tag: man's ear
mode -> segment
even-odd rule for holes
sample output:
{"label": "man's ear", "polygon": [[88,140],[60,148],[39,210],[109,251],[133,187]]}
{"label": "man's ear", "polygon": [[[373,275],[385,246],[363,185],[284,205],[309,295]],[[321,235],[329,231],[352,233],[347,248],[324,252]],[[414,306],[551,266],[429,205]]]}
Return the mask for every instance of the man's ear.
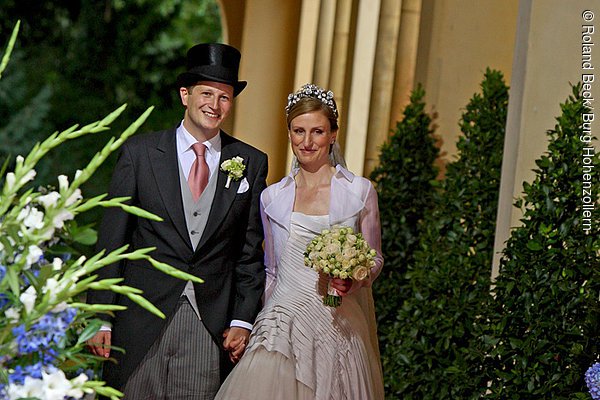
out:
{"label": "man's ear", "polygon": [[187,98],[190,93],[189,94],[188,88],[184,87],[180,87],[179,92],[182,105],[187,107]]}

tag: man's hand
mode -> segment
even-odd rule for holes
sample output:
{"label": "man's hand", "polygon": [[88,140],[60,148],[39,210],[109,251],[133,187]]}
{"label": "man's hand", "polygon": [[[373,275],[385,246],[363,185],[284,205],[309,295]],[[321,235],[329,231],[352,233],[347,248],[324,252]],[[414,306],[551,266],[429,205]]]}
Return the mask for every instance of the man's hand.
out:
{"label": "man's hand", "polygon": [[243,354],[249,339],[250,331],[244,328],[238,327],[232,327],[224,331],[223,335],[224,339],[223,346],[225,350],[229,352],[229,358],[233,363],[237,363]]}
{"label": "man's hand", "polygon": [[93,354],[98,356],[107,358],[110,356],[111,336],[111,331],[98,331],[92,338],[87,341],[87,344]]}

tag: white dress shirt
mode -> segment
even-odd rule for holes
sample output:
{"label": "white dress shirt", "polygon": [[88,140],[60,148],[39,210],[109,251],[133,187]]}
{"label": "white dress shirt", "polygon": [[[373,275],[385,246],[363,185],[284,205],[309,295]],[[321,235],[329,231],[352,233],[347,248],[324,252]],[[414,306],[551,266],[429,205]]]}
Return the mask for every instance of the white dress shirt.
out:
{"label": "white dress shirt", "polygon": [[[192,165],[196,158],[196,155],[192,148],[192,145],[198,142],[186,129],[182,122],[177,129],[176,134],[176,138],[178,158],[184,174],[185,180],[187,181]],[[205,159],[209,168],[209,177],[213,178],[213,172],[217,170],[221,154],[221,136],[218,134],[209,140],[202,142],[207,148],[205,155]]]}

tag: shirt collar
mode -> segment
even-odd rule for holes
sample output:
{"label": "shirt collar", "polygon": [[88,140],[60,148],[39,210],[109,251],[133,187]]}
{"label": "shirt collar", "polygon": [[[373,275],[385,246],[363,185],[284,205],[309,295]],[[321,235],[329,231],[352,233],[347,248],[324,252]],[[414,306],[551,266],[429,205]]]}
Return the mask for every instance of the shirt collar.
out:
{"label": "shirt collar", "polygon": [[337,166],[336,164],[336,172],[334,175],[335,178],[342,179],[342,178],[347,180],[348,182],[352,182],[355,176],[354,174],[347,169],[338,164]]}
{"label": "shirt collar", "polygon": [[[198,142],[184,126],[182,121],[178,127],[176,131],[176,135],[178,136],[178,140],[177,140],[180,153],[190,150],[192,145]],[[206,146],[208,151],[213,155],[217,155],[221,152],[222,142],[220,133],[207,141],[201,142]]]}

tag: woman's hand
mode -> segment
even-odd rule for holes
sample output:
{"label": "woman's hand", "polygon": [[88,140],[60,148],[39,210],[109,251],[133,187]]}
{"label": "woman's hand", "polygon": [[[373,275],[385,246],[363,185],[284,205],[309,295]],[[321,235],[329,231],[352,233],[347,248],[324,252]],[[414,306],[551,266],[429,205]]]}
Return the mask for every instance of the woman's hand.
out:
{"label": "woman's hand", "polygon": [[234,364],[237,363],[245,351],[248,340],[250,334],[249,330],[239,327],[232,327],[225,330],[223,334],[224,341],[223,346],[225,350],[229,352],[229,358]]}
{"label": "woman's hand", "polygon": [[342,297],[347,295],[362,287],[362,282],[353,280],[349,278],[347,279],[336,278],[332,278],[331,283],[331,287],[335,288]]}

